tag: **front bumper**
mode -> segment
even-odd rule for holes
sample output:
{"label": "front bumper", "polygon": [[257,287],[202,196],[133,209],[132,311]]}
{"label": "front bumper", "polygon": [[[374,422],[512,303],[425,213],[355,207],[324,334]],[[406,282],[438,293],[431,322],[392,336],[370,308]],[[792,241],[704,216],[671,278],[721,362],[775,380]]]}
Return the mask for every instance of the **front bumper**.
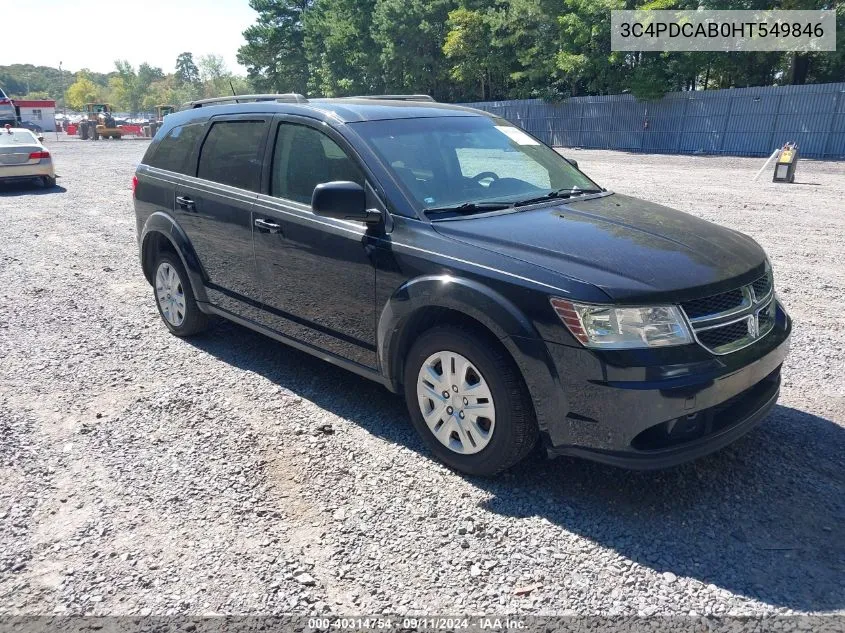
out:
{"label": "front bumper", "polygon": [[674,362],[665,363],[666,357],[644,352],[637,354],[600,355],[589,350],[547,343],[565,395],[565,412],[543,430],[549,455],[574,455],[609,464],[636,469],[664,468],[688,461],[715,451],[736,440],[762,421],[778,401],[780,386],[780,370],[789,348],[792,321],[779,306],[776,327],[771,333],[750,347],[730,355],[715,357],[701,349],[678,348],[668,353]]}

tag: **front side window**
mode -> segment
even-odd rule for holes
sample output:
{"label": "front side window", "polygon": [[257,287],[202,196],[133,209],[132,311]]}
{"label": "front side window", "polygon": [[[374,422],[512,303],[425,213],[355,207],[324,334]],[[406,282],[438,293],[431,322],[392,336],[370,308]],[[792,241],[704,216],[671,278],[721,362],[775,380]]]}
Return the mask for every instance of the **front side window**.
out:
{"label": "front side window", "polygon": [[364,177],[357,165],[336,142],[321,132],[303,125],[282,123],[278,129],[274,154],[271,185],[271,194],[276,197],[292,200],[310,205],[314,189],[318,184],[335,181],[349,181],[364,185]]}
{"label": "front side window", "polygon": [[351,124],[395,175],[418,208],[423,210],[469,203],[498,202],[513,203],[564,190],[593,191],[600,188],[593,181],[570,165],[562,156],[504,120],[478,116],[457,116],[356,122]]}
{"label": "front side window", "polygon": [[204,125],[200,123],[192,124],[174,127],[159,143],[152,156],[146,161],[150,166],[187,175],[193,175],[193,166],[191,162],[193,151],[204,130]]}
{"label": "front side window", "polygon": [[197,177],[204,179],[255,192],[259,190],[266,123],[262,121],[227,121],[214,123],[202,146]]}

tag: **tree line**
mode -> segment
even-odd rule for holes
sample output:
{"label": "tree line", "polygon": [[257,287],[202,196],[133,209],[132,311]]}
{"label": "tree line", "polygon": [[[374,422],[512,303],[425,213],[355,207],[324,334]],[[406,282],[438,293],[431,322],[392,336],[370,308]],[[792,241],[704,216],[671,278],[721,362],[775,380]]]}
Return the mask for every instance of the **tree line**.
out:
{"label": "tree line", "polygon": [[[78,72],[21,64],[0,67],[0,85],[10,97],[49,98],[78,111],[86,102],[108,102],[125,111],[138,112],[159,104],[179,104],[199,98],[250,92],[297,92],[309,95],[344,96],[356,94],[425,93],[443,101],[474,101],[540,97],[554,102],[571,96],[631,93],[643,99],[655,99],[670,91],[845,81],[845,3],[828,0],[249,0],[258,18],[244,33],[245,44],[238,50],[238,60],[248,71],[247,79],[234,74],[219,55],[204,55],[195,60],[190,51],[179,54],[172,74],[144,62],[136,68],[120,59],[110,73]],[[682,9],[699,7],[718,9],[835,9],[837,13],[837,51],[822,53],[623,53],[610,51],[610,10],[615,9]]]}
{"label": "tree line", "polygon": [[115,70],[108,73],[98,73],[85,69],[74,73],[49,67],[25,65],[0,66],[0,86],[11,98],[42,99],[54,99],[60,108],[66,106],[73,110],[82,110],[85,103],[110,103],[118,110],[131,112],[150,111],[155,105],[166,104],[180,105],[191,100],[231,93],[232,87],[239,93],[251,92],[251,87],[245,78],[234,74],[227,68],[222,56],[212,54],[201,56],[195,61],[192,52],[182,52],[176,59],[174,73],[166,73],[160,68],[143,62],[136,68],[126,60],[115,60]]}
{"label": "tree line", "polygon": [[[821,0],[250,0],[250,5],[258,14],[257,22],[244,32],[246,43],[238,51],[238,61],[247,68],[251,82],[259,91],[299,93],[328,96],[388,93],[425,93],[445,102],[539,97],[552,100],[581,95],[614,94],[629,91],[641,98],[657,98],[669,91],[845,81],[845,3]],[[700,7],[711,9],[837,9],[838,49],[835,53],[623,53],[610,51],[610,10],[615,9],[694,9]]]}

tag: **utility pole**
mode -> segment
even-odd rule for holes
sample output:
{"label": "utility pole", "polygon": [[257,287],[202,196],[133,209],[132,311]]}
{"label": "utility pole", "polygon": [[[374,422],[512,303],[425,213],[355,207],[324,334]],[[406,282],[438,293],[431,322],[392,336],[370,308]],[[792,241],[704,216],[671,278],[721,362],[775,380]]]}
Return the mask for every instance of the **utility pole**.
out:
{"label": "utility pole", "polygon": [[62,70],[62,63],[60,60],[59,65],[60,78],[62,83],[63,93],[63,108],[65,119],[67,118],[67,100],[65,84],[65,79]]}

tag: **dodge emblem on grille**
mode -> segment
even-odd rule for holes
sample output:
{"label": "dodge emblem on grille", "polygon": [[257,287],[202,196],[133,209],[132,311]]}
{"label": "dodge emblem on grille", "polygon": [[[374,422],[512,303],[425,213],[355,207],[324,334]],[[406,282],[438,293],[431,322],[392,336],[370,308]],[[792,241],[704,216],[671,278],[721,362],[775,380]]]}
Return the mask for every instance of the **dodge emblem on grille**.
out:
{"label": "dodge emblem on grille", "polygon": [[759,323],[756,315],[748,318],[747,322],[748,332],[749,337],[753,338],[757,338],[759,335]]}

